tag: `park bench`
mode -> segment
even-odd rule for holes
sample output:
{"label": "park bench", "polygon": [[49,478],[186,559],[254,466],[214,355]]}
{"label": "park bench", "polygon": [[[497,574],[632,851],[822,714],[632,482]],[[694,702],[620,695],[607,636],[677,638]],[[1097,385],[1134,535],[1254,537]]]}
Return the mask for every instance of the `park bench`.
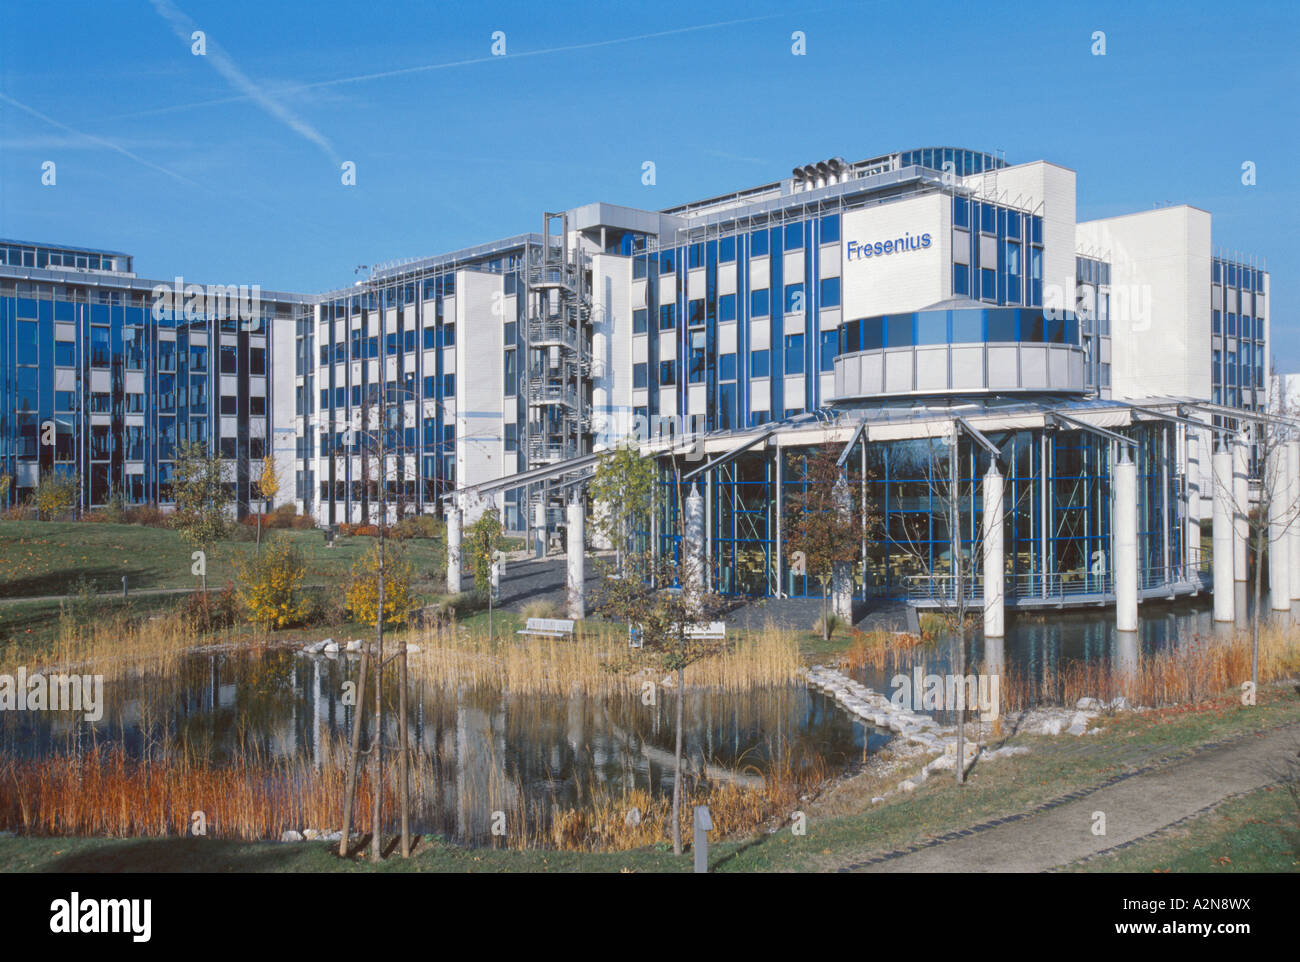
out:
{"label": "park bench", "polygon": [[706,624],[694,624],[686,626],[685,637],[706,640],[725,640],[726,632],[725,622],[716,621]]}
{"label": "park bench", "polygon": [[572,639],[574,634],[574,621],[569,619],[528,618],[525,628],[516,631],[520,635]]}
{"label": "park bench", "polygon": [[[686,626],[684,634],[687,638],[706,640],[724,640],[726,635],[726,627],[724,622],[717,621],[706,624],[691,624]],[[643,644],[642,633],[640,627],[629,627],[629,646],[633,648],[640,648]],[[670,630],[674,635],[678,627],[675,625]]]}

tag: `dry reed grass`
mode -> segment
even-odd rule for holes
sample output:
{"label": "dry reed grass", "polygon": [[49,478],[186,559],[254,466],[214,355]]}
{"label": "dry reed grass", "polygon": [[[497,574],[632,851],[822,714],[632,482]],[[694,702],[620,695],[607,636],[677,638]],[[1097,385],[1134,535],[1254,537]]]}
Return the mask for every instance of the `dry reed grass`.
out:
{"label": "dry reed grass", "polygon": [[855,631],[855,639],[841,656],[841,666],[850,669],[868,667],[879,669],[894,665],[899,657],[924,646],[926,642],[922,636],[907,633],[877,630],[873,631]]}
{"label": "dry reed grass", "polygon": [[[306,760],[244,758],[223,767],[175,755],[147,762],[130,758],[119,748],[94,748],[84,753],[11,760],[0,768],[0,828],[44,836],[175,837],[191,833],[193,812],[203,812],[208,837],[254,840],[279,839],[286,830],[313,827],[332,832],[340,826],[344,784],[341,742],[322,766]],[[543,847],[575,851],[624,850],[663,842],[670,838],[671,797],[642,789],[618,790],[593,780],[579,787],[580,805],[560,807],[545,791],[530,795],[494,765],[486,784],[465,784],[443,798],[437,762],[417,754],[412,772],[413,812],[455,809],[456,821],[486,829],[494,811],[504,811],[506,834],[490,838],[493,845],[517,848]],[[752,832],[771,820],[788,818],[806,794],[817,790],[827,779],[827,764],[818,756],[771,768],[759,788],[688,778],[682,816],[683,833],[689,838],[691,806],[708,803],[717,838]],[[354,833],[371,824],[371,772],[367,766],[358,783]],[[388,831],[397,812],[395,758],[385,762],[384,809]],[[627,818],[634,808],[640,819]]]}
{"label": "dry reed grass", "polygon": [[[526,638],[517,635],[489,640],[484,630],[463,630],[454,623],[443,629],[421,628],[410,637],[421,647],[421,654],[411,660],[412,671],[429,682],[451,688],[485,688],[510,694],[599,695],[636,692],[646,679],[661,680],[667,673],[657,666],[654,656],[629,653],[625,630],[613,626],[583,627],[573,639]],[[770,631],[738,637],[720,653],[688,667],[685,680],[689,687],[735,692],[792,682],[800,663],[797,640],[788,632]]]}
{"label": "dry reed grass", "polygon": [[[1137,657],[1136,662],[1127,666],[1113,662],[1071,662],[1052,675],[1035,677],[1020,669],[1005,671],[1001,685],[1004,707],[1015,711],[1039,704],[1074,706],[1084,696],[1108,700],[1122,695],[1133,705],[1162,707],[1206,701],[1238,688],[1251,677],[1252,642],[1249,632],[1239,631],[1230,638],[1195,637],[1183,646]],[[1294,629],[1273,626],[1261,627],[1259,650],[1259,680],[1261,684],[1292,676],[1300,669],[1300,638]]]}
{"label": "dry reed grass", "polygon": [[91,666],[108,680],[130,673],[143,666],[165,669],[175,664],[178,658],[202,643],[216,643],[222,641],[222,635],[199,636],[178,610],[137,622],[124,612],[82,623],[65,616],[60,618],[59,631],[48,649],[38,654],[22,653],[16,643],[0,651],[0,671],[24,665],[31,670],[48,670],[56,667],[66,670],[81,669]]}

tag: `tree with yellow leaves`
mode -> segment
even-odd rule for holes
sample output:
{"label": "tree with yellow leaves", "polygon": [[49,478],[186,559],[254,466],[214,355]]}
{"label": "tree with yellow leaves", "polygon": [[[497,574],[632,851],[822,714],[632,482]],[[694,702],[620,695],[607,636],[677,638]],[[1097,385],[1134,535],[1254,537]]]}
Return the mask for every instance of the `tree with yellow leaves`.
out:
{"label": "tree with yellow leaves", "polygon": [[[384,577],[384,623],[399,626],[416,604],[411,591],[413,572],[403,550],[389,542],[383,563]],[[380,565],[380,547],[377,542],[351,569],[351,579],[346,591],[347,608],[359,623],[376,624],[378,612],[378,585]]]}
{"label": "tree with yellow leaves", "polygon": [[260,549],[261,520],[267,506],[273,502],[279,490],[280,484],[273,451],[268,450],[262,464],[260,475],[257,482],[260,496],[259,501],[257,519],[257,542],[259,553]]}
{"label": "tree with yellow leaves", "polygon": [[239,564],[239,599],[248,612],[250,621],[264,629],[282,628],[301,622],[310,611],[310,602],[301,589],[306,573],[306,564],[301,554],[287,538],[274,538],[268,541],[267,551]]}

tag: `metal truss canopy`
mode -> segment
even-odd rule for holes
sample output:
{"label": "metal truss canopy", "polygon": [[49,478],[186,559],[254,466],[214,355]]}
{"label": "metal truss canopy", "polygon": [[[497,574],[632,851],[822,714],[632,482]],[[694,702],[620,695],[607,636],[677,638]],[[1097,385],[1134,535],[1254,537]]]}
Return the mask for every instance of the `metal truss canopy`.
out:
{"label": "metal truss canopy", "polygon": [[467,495],[484,495],[513,490],[589,469],[593,470],[598,461],[604,457],[606,453],[602,452],[582,456],[562,463],[535,468],[497,479],[467,486],[441,495],[441,499],[448,500]]}

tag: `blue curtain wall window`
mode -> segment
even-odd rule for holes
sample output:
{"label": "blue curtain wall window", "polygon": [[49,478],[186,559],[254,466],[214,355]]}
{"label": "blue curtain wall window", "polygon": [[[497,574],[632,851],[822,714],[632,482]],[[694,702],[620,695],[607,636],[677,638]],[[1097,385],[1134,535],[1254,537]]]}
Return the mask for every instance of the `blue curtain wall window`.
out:
{"label": "blue curtain wall window", "polygon": [[1078,318],[1071,313],[1059,318],[1049,318],[1039,309],[1006,307],[980,310],[927,311],[852,320],[840,326],[839,354],[899,347],[990,342],[1010,342],[1079,344]]}
{"label": "blue curtain wall window", "polygon": [[841,282],[839,277],[821,279],[819,286],[819,306],[822,308],[839,307],[841,302]]}

